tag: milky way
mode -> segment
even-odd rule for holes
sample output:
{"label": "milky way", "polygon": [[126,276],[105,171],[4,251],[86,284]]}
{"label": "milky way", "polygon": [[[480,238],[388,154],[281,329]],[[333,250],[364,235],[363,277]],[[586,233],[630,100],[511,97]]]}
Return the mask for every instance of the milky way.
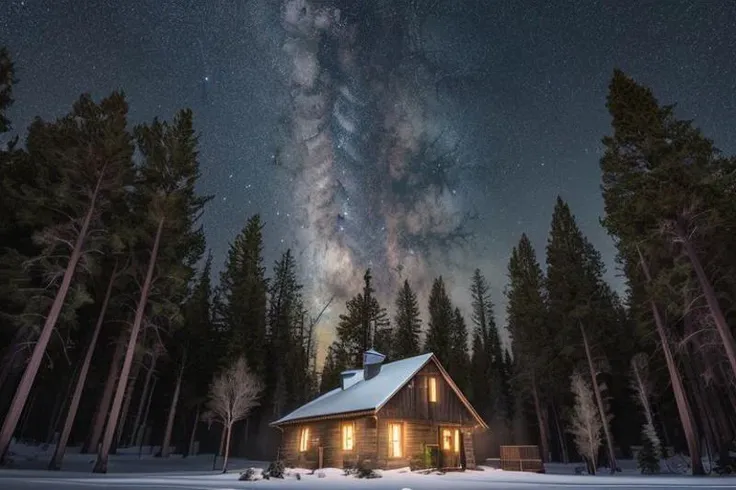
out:
{"label": "milky way", "polygon": [[[672,0],[664,3],[634,0],[573,2],[458,0],[309,0],[303,3],[280,0],[160,0],[144,2],[57,0],[0,0],[0,44],[6,44],[17,64],[19,81],[10,118],[21,135],[34,116],[55,117],[67,112],[78,95],[88,90],[96,99],[120,87],[127,93],[133,123],[171,117],[180,107],[192,107],[200,137],[201,191],[216,196],[205,211],[204,226],[217,269],[224,262],[228,244],[253,212],[263,215],[267,267],[289,246],[300,258],[300,275],[314,298],[314,311],[331,294],[347,297],[357,293],[363,268],[372,266],[382,298],[392,297],[397,281],[407,277],[421,291],[439,273],[447,279],[454,301],[467,311],[469,277],[477,266],[489,277],[499,322],[503,322],[503,291],[508,253],[525,231],[542,256],[556,194],[569,201],[583,229],[604,255],[614,287],[622,287],[614,269],[613,245],[597,221],[602,213],[598,164],[601,137],[611,130],[605,103],[606,86],[615,66],[653,89],[663,103],[677,102],[681,117],[693,118],[726,154],[736,154],[736,64],[732,63],[736,45],[736,3],[729,1]],[[333,316],[323,323],[322,348],[326,345],[335,323]]]}
{"label": "milky way", "polygon": [[433,254],[444,254],[467,238],[464,217],[447,175],[457,171],[458,158],[442,134],[452,130],[431,111],[437,99],[438,82],[445,74],[440,66],[431,66],[416,32],[427,14],[427,2],[382,0],[357,2],[285,0],[282,9],[282,22],[286,35],[283,50],[290,64],[289,79],[292,106],[290,138],[285,142],[284,164],[299,168],[295,194],[297,205],[303,206],[302,228],[313,291],[318,302],[333,296],[342,301],[360,290],[364,269],[371,267],[380,296],[396,289],[399,281],[408,276],[420,291],[425,291],[431,279]]}

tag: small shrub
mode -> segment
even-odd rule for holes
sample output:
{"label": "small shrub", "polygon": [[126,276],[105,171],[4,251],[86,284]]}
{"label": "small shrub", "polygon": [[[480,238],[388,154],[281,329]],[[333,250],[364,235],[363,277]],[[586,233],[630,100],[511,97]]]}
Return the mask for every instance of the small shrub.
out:
{"label": "small shrub", "polygon": [[253,468],[249,468],[244,471],[244,472],[240,474],[239,480],[242,481],[254,481],[256,480],[256,476],[255,471]]}
{"label": "small shrub", "polygon": [[270,463],[267,469],[263,474],[267,474],[271,478],[275,478],[284,479],[285,466],[282,460],[277,460]]}
{"label": "small shrub", "polygon": [[375,472],[373,462],[370,460],[362,460],[357,467],[357,472],[356,476],[359,478],[364,478],[368,479],[379,478],[382,476]]}
{"label": "small shrub", "polygon": [[658,474],[660,471],[660,463],[656,448],[650,438],[645,435],[643,438],[643,445],[637,456],[637,465],[642,474]]}
{"label": "small shrub", "polygon": [[301,475],[300,473],[296,473],[296,475],[295,475],[297,480],[301,480]]}

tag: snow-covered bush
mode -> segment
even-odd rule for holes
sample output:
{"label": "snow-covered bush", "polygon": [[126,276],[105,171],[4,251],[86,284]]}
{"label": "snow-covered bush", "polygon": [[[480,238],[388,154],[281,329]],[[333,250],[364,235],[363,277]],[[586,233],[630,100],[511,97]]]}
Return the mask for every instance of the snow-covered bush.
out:
{"label": "snow-covered bush", "polygon": [[270,463],[267,469],[264,473],[264,477],[266,474],[270,478],[278,478],[283,479],[284,477],[285,467],[283,461],[277,460]]}
{"label": "snow-covered bush", "polygon": [[366,459],[356,463],[352,463],[346,464],[344,468],[343,468],[345,476],[354,476],[358,478],[365,478],[369,479],[374,478],[379,478],[382,476],[375,472],[373,461]]}
{"label": "snow-covered bush", "polygon": [[253,468],[249,468],[244,471],[244,472],[240,474],[239,480],[242,481],[253,481],[257,480],[256,475],[255,469]]}

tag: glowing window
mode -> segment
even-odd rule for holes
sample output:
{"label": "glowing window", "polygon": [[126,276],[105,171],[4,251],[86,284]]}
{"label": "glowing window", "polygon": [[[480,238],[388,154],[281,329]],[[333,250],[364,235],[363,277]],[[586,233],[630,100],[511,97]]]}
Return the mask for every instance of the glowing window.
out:
{"label": "glowing window", "polygon": [[309,442],[309,428],[303,428],[301,431],[299,445],[299,452],[303,452],[307,451]]}
{"label": "glowing window", "polygon": [[429,380],[429,384],[428,388],[429,392],[429,402],[434,403],[438,402],[437,401],[437,383],[436,378],[430,376]]}
{"label": "glowing window", "polygon": [[354,425],[351,423],[342,425],[342,449],[348,451],[353,450],[354,446]]}
{"label": "glowing window", "polygon": [[449,429],[443,429],[442,432],[442,438],[443,450],[448,451],[452,450],[452,441],[453,443],[452,431]]}
{"label": "glowing window", "polygon": [[456,429],[454,433],[454,452],[459,454],[460,450],[460,433],[458,429]]}
{"label": "glowing window", "polygon": [[402,425],[397,423],[389,423],[389,456],[393,458],[398,458],[402,456]]}

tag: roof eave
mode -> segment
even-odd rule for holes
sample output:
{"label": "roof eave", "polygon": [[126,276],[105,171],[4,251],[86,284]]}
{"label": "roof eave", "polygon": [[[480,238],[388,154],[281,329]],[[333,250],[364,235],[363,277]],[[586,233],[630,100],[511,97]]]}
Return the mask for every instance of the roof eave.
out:
{"label": "roof eave", "polygon": [[277,421],[269,423],[269,426],[274,427],[279,427],[287,425],[292,425],[296,424],[338,419],[351,418],[364,416],[375,415],[377,409],[368,409],[364,410],[352,411],[319,416],[304,417],[283,421]]}

